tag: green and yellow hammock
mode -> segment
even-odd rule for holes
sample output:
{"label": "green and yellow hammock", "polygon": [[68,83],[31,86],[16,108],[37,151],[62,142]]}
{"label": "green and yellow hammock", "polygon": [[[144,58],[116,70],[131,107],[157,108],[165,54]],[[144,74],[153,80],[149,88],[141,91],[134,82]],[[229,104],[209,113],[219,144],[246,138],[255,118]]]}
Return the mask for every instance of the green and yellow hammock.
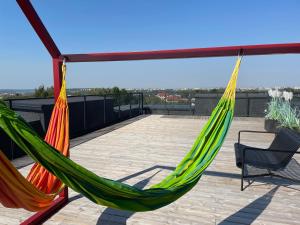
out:
{"label": "green and yellow hammock", "polygon": [[[142,190],[126,184],[101,177],[84,168],[65,156],[45,141],[40,138],[25,121],[3,103],[0,104],[0,126],[20,148],[24,150],[30,157],[44,168],[73,190],[80,193],[95,203],[118,209],[134,211],[147,211],[157,209],[173,202],[193,188],[197,183],[201,177],[204,171],[210,164],[217,154],[224,140],[230,126],[233,116],[234,111],[236,83],[241,61],[239,56],[230,80],[224,93],[218,104],[200,133],[191,149],[172,173],[159,183],[148,189]],[[0,170],[0,201],[4,206],[17,208],[20,207],[33,211],[37,211],[48,206],[62,187],[63,186],[55,184],[54,189],[47,192],[48,189],[37,185],[38,182],[32,183],[32,179],[27,180],[19,174],[19,173],[1,153]],[[68,126],[68,119],[60,121],[61,127]],[[35,177],[42,179],[44,171]],[[61,92],[65,92],[65,85],[63,85]],[[28,203],[34,199],[34,202]]]}

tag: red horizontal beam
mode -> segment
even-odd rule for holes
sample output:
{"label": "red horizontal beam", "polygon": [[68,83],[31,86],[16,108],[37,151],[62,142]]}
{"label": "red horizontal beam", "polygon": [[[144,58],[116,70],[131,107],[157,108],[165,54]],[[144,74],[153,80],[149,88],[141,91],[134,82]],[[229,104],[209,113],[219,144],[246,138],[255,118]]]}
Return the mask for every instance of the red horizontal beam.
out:
{"label": "red horizontal beam", "polygon": [[48,51],[52,58],[58,58],[61,54],[55,43],[45,27],[42,22],[40,18],[29,0],[17,0],[17,2],[25,15],[37,34]]}
{"label": "red horizontal beam", "polygon": [[147,51],[135,52],[123,52],[101,53],[74,54],[65,54],[61,57],[65,57],[66,62],[83,62],[106,61],[116,61],[139,60],[169,59],[184,58],[211,57],[233,56],[237,56],[242,49],[244,55],[260,55],[277,54],[300,53],[300,43],[289,43],[287,44],[274,44],[252,45],[231,46],[223,47],[196,48],[188,49],[164,50]]}

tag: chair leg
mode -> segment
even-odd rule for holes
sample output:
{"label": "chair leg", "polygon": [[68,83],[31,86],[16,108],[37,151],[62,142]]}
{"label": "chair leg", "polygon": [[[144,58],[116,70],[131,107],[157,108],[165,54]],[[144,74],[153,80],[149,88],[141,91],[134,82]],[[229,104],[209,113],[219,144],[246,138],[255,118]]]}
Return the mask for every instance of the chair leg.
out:
{"label": "chair leg", "polygon": [[242,151],[242,166],[241,170],[242,168],[241,175],[241,191],[245,190],[244,189],[244,175],[245,163],[244,159],[245,161],[245,151]]}
{"label": "chair leg", "polygon": [[244,166],[242,167],[241,180],[241,191],[245,190],[244,189]]}
{"label": "chair leg", "polygon": [[[244,163],[244,159],[242,163],[241,179],[241,191],[245,190],[244,189],[244,170],[245,166]],[[244,158],[244,155],[243,156]]]}
{"label": "chair leg", "polygon": [[243,176],[241,176],[241,191],[243,191],[244,190],[243,185]]}

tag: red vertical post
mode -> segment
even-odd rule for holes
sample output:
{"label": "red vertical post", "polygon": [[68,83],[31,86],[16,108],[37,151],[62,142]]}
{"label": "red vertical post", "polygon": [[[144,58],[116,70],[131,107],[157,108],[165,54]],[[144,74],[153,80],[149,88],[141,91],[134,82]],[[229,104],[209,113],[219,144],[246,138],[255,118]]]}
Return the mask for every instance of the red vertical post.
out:
{"label": "red vertical post", "polygon": [[[54,90],[54,97],[56,102],[59,95],[62,82],[62,59],[58,59],[61,57],[61,54],[55,43],[42,22],[31,3],[30,0],[17,0],[17,2],[37,34],[48,51],[52,58],[53,68]],[[68,200],[68,188],[66,187],[60,194],[58,198],[54,201],[50,207],[42,211],[38,212],[20,224],[25,225],[29,225],[41,224],[53,215],[67,204]]]}
{"label": "red vertical post", "polygon": [[54,95],[55,101],[56,101],[59,95],[62,82],[62,60],[58,58],[54,58],[52,59],[53,63],[53,71],[54,89]]}
{"label": "red vertical post", "polygon": [[[53,63],[53,71],[54,89],[54,95],[55,101],[56,101],[60,93],[60,91],[62,83],[62,65],[63,61],[61,59],[57,58],[54,58],[52,59]],[[64,198],[67,204],[68,200],[68,189],[67,187],[59,194],[60,198]]]}
{"label": "red vertical post", "polygon": [[[61,193],[60,193],[58,198],[46,209],[42,211],[38,212],[21,223],[21,225],[37,225],[41,224],[51,217],[68,203],[68,189],[66,186]],[[54,89],[54,95],[55,101],[56,101],[59,95],[62,82],[62,60],[57,58],[52,58],[53,64],[53,69]]]}

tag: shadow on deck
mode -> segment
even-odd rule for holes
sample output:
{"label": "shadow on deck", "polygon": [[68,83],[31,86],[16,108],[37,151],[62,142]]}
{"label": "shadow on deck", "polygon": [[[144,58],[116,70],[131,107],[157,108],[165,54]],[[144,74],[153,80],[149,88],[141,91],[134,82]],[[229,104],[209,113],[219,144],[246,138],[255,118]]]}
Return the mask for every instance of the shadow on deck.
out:
{"label": "shadow on deck", "polygon": [[[239,224],[252,224],[261,214],[268,206],[271,202],[276,192],[281,186],[288,187],[294,183],[288,180],[273,178],[265,177],[261,177],[256,180],[261,183],[256,185],[276,184],[276,186],[268,192],[262,196],[253,201],[235,213],[231,215],[219,223],[220,225]],[[96,225],[101,225],[116,224],[115,222],[116,220],[118,225],[126,225],[129,218],[135,214],[135,212],[114,209],[110,208],[106,208],[101,214],[97,221]],[[175,167],[164,166],[160,165],[157,165],[141,171],[140,171],[130,175],[118,180],[119,182],[123,182],[151,171],[158,169],[154,174],[145,179],[140,181],[133,186],[142,189],[148,184],[153,177],[163,170],[168,170],[173,171]],[[204,175],[207,176],[222,177],[234,179],[239,179],[241,178],[240,174],[231,173],[214,171],[205,171]],[[84,197],[80,194],[69,199],[70,202]]]}

